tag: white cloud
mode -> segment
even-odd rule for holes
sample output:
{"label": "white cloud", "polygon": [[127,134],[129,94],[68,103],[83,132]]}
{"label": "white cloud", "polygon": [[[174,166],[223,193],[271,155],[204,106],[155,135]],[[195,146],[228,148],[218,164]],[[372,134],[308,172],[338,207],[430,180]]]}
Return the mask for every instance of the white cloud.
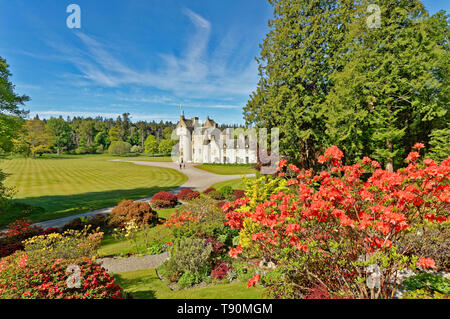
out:
{"label": "white cloud", "polygon": [[246,99],[257,84],[257,63],[252,59],[243,67],[231,66],[229,59],[231,54],[230,49],[234,43],[232,37],[227,37],[215,51],[212,56],[208,56],[208,48],[212,26],[210,22],[191,10],[183,9],[184,13],[195,27],[195,32],[188,35],[188,43],[183,53],[179,56],[165,54],[161,56],[163,67],[159,70],[146,70],[131,67],[113,54],[114,50],[99,40],[82,32],[76,33],[82,44],[83,48],[66,47],[59,42],[50,44],[64,55],[66,60],[73,64],[80,72],[82,77],[75,75],[73,81],[82,85],[88,83],[109,87],[137,86],[154,88],[160,90],[166,91],[182,99],[189,97],[194,99],[207,98],[226,98],[231,95]]}

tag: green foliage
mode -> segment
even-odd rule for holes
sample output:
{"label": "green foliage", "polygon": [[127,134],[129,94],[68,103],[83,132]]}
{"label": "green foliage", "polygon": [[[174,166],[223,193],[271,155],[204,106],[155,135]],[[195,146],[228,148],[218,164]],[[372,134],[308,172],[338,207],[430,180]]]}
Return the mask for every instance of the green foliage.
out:
{"label": "green foliage", "polygon": [[237,234],[237,230],[232,230],[224,225],[224,215],[220,208],[217,206],[216,202],[206,197],[201,197],[187,203],[178,209],[178,211],[189,211],[199,220],[184,223],[184,225],[173,229],[173,233],[176,238],[180,238],[193,237],[200,238],[206,235],[217,238],[221,235],[225,235],[225,242]]}
{"label": "green foliage", "polygon": [[446,128],[433,130],[430,135],[430,139],[429,143],[430,147],[430,152],[426,155],[436,161],[440,162],[446,159],[450,156],[450,121]]}
{"label": "green foliage", "polygon": [[446,295],[450,295],[450,279],[445,278],[444,276],[431,273],[422,272],[414,276],[410,277],[403,281],[402,285],[409,291],[413,291],[421,289],[425,289],[431,292],[438,292]]}
{"label": "green foliage", "polygon": [[255,209],[257,205],[265,202],[269,200],[271,195],[281,192],[288,194],[291,191],[287,185],[287,180],[274,177],[270,176],[262,176],[255,179],[244,179],[246,193],[246,197],[250,198],[250,202],[247,204],[246,208]]}
{"label": "green foliage", "polygon": [[367,0],[356,2],[349,0],[270,0],[274,10],[274,18],[269,22],[270,30],[261,47],[259,61],[260,81],[244,109],[244,115],[247,123],[260,127],[280,129],[280,151],[303,168],[313,168],[320,151],[333,144],[343,147],[346,162],[352,162],[367,154],[392,168],[403,164],[404,152],[408,152],[416,141],[428,143],[432,129],[442,129],[447,123],[449,53],[447,40],[449,32],[447,17],[442,12],[430,17],[419,0],[401,1],[382,0],[375,3],[381,8],[381,28],[369,28],[366,21],[372,13],[366,11],[371,1]]}
{"label": "green foliage", "polygon": [[151,255],[155,255],[160,254],[164,252],[163,244],[159,243],[155,243],[148,247],[147,250],[147,254]]}
{"label": "green foliage", "polygon": [[233,188],[231,186],[227,185],[219,189],[219,192],[225,197],[223,198],[227,198],[233,194]]}
{"label": "green foliage", "polygon": [[247,282],[255,273],[255,269],[249,267],[248,263],[237,260],[234,260],[232,264],[233,271],[234,271],[238,280],[243,282]]}
{"label": "green foliage", "polygon": [[189,271],[188,271],[184,273],[183,274],[178,281],[178,284],[179,288],[183,289],[189,287],[190,287],[198,283],[197,278],[194,274]]}
{"label": "green foliage", "polygon": [[130,153],[131,147],[131,146],[128,142],[118,141],[113,141],[110,146],[108,150],[108,151],[110,154],[119,155],[124,155],[128,153]]}
{"label": "green foliage", "polygon": [[131,153],[142,153],[143,151],[142,147],[137,145],[133,145],[135,146],[132,146],[131,151],[130,149]]}
{"label": "green foliage", "polygon": [[24,133],[21,137],[21,139],[28,147],[33,157],[37,154],[49,153],[54,144],[55,137],[50,129],[46,125],[44,122],[36,118],[36,119],[25,122],[24,129]]}
{"label": "green foliage", "polygon": [[146,138],[145,143],[145,153],[148,154],[157,154],[159,150],[159,145],[157,140],[155,136],[151,135],[150,135]]}
{"label": "green foliage", "polygon": [[206,195],[213,199],[218,200],[224,200],[225,198],[223,194],[219,191],[218,190],[215,190],[211,191]]}
{"label": "green foliage", "polygon": [[168,155],[172,153],[173,146],[175,146],[177,142],[178,141],[173,140],[169,140],[165,139],[165,140],[160,141],[158,148],[159,155],[160,154]]}
{"label": "green foliage", "polygon": [[25,104],[23,103],[29,101],[29,97],[25,96],[26,95],[21,96],[17,95],[14,91],[15,87],[14,84],[9,81],[9,77],[12,75],[7,67],[9,67],[4,58],[0,57],[0,113],[7,112],[17,116],[22,116],[26,113],[18,108]]}
{"label": "green foliage", "polygon": [[56,137],[54,143],[57,148],[57,152],[59,156],[62,149],[66,149],[70,147],[72,142],[71,135],[72,131],[68,123],[67,123],[61,118],[52,118],[47,121],[47,125],[52,135]]}
{"label": "green foliage", "polygon": [[10,187],[7,187],[4,183],[5,179],[7,178],[9,174],[7,174],[0,170],[0,212],[3,212],[8,207],[9,203],[9,202],[13,197],[15,193],[15,189]]}
{"label": "green foliage", "polygon": [[207,244],[204,239],[184,238],[175,242],[170,252],[171,256],[169,260],[164,264],[169,277],[177,273],[184,274],[185,272],[189,272],[197,277],[209,272],[211,270],[210,261],[211,254],[213,250],[211,244]]}
{"label": "green foliage", "polygon": [[418,289],[413,291],[407,292],[401,296],[404,299],[449,299],[450,297],[447,295],[442,294],[438,292],[432,292],[427,289]]}
{"label": "green foliage", "polygon": [[[18,134],[23,126],[24,120],[20,117],[4,114],[0,112],[0,154],[14,151],[15,145],[15,140],[18,136]],[[26,153],[26,149],[21,151]]]}
{"label": "green foliage", "polygon": [[94,139],[94,145],[96,145],[97,147],[101,147],[106,150],[110,143],[109,137],[107,133],[103,131],[99,131],[101,132],[98,132]]}

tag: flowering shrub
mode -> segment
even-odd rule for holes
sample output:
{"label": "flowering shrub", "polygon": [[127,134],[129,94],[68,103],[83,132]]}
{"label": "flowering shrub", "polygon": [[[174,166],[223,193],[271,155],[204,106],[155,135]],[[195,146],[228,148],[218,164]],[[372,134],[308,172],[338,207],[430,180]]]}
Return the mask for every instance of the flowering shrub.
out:
{"label": "flowering shrub", "polygon": [[[26,252],[19,251],[10,256],[4,258],[0,260],[0,299],[115,299],[123,298],[123,293],[121,288],[114,283],[114,279],[109,276],[105,269],[88,258],[70,259],[54,259],[48,258],[42,259],[38,259]],[[77,265],[80,270],[80,287],[69,288],[68,282],[69,278],[72,274],[67,271],[69,265]]]}
{"label": "flowering shrub", "polygon": [[200,193],[196,191],[192,191],[194,190],[187,188],[182,190],[181,190],[177,197],[178,200],[192,200],[199,197],[200,195]]}
{"label": "flowering shrub", "polygon": [[230,263],[228,262],[220,262],[215,266],[211,272],[211,278],[214,279],[222,279],[226,277],[228,273],[232,268]]}
{"label": "flowering shrub", "polygon": [[245,197],[245,190],[234,190],[232,195],[235,200],[238,199]]}
{"label": "flowering shrub", "polygon": [[35,236],[40,235],[44,235],[58,232],[59,230],[56,228],[49,228],[45,230],[44,229],[31,224],[31,221],[27,219],[23,219],[12,222],[7,226],[8,230],[2,234],[2,237],[0,237],[0,258],[5,257],[13,253],[18,250],[23,250],[24,246],[22,241]]}
{"label": "flowering shrub", "polygon": [[216,189],[212,187],[208,188],[204,191],[203,192],[204,194],[208,194],[213,191],[216,191]]}
{"label": "flowering shrub", "polygon": [[120,202],[116,207],[114,207],[111,213],[111,218],[109,224],[115,227],[124,227],[127,222],[134,221],[137,225],[141,226],[148,225],[154,225],[157,221],[157,212],[152,209],[149,203],[145,202],[136,202],[129,200]]}
{"label": "flowering shrub", "polygon": [[169,208],[174,207],[177,203],[177,196],[171,193],[162,191],[163,192],[156,193],[152,198],[151,202],[152,206],[156,207],[157,208]]}
{"label": "flowering shrub", "polygon": [[[381,169],[379,163],[366,157],[359,163],[349,166],[343,166],[341,161],[343,154],[336,146],[332,146],[318,159],[320,163],[327,165],[328,169],[317,174],[310,170],[302,172],[294,165],[287,165],[286,160],[280,160],[278,177],[261,183],[257,180],[248,191],[248,197],[239,199],[223,206],[228,226],[240,230],[240,244],[229,252],[231,257],[262,258],[275,264],[283,279],[271,282],[267,287],[272,297],[287,297],[302,298],[315,293],[311,289],[321,289],[321,294],[334,297],[365,298],[391,298],[398,286],[398,273],[404,269],[428,268],[441,267],[428,256],[415,256],[403,243],[405,235],[418,230],[426,231],[422,226],[427,223],[449,223],[450,186],[449,182],[450,158],[439,164],[427,158],[422,164],[418,163],[419,151],[412,151],[406,159],[407,167],[391,172]],[[360,177],[367,171],[372,175],[365,183]],[[261,278],[255,275],[248,285],[254,285]],[[414,147],[419,150],[424,146],[418,142]]]}
{"label": "flowering shrub", "polygon": [[60,258],[71,259],[82,257],[91,257],[95,255],[97,250],[100,246],[104,233],[98,232],[89,233],[90,226],[87,226],[84,230],[80,231],[74,230],[68,230],[63,233],[53,233],[45,235],[41,235],[33,237],[24,241],[24,250],[29,254],[27,255],[32,256],[37,260],[56,259]]}
{"label": "flowering shrub", "polygon": [[169,219],[167,219],[165,223],[162,227],[178,227],[182,226],[191,221],[196,222],[200,219],[191,212],[193,211],[183,211],[181,212],[176,212],[172,213]]}
{"label": "flowering shrub", "polygon": [[213,261],[214,261],[221,258],[225,250],[225,244],[211,236],[205,236],[205,241],[206,243],[211,245],[212,249],[211,257]]}
{"label": "flowering shrub", "polygon": [[201,197],[183,205],[183,210],[171,214],[171,216],[165,223],[164,227],[170,227],[174,236],[177,238],[184,238],[188,237],[203,238],[206,236],[217,238],[221,235],[225,235],[228,238],[236,235],[238,231],[232,230],[224,224],[225,222],[225,215],[212,199],[205,197]]}

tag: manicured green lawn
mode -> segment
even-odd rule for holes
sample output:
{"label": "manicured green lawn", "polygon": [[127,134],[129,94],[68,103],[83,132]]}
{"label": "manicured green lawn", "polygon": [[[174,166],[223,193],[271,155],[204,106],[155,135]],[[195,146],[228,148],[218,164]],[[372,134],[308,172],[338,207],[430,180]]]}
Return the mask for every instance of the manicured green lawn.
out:
{"label": "manicured green lawn", "polygon": [[202,288],[187,289],[175,291],[171,291],[167,285],[158,278],[154,269],[122,273],[113,275],[119,285],[126,291],[131,293],[135,299],[263,299],[263,290],[260,286],[247,288],[246,282],[237,282],[213,285]]}
{"label": "manicured green lawn", "polygon": [[[185,175],[173,169],[137,165],[130,163],[109,161],[113,159],[128,159],[128,158],[103,155],[88,155],[76,156],[64,155],[60,157],[52,156],[34,159],[14,158],[0,160],[0,169],[12,175],[6,179],[6,185],[15,186],[18,191],[15,197],[15,201],[44,208],[44,213],[32,213],[26,216],[35,222],[72,215],[115,205],[122,200],[129,199],[133,200],[151,196],[157,192],[172,189],[184,183],[188,179]],[[8,223],[22,217],[16,212],[9,212],[0,215],[0,227]],[[140,161],[146,157],[139,157]]]}
{"label": "manicured green lawn", "polygon": [[230,186],[234,189],[236,189],[245,190],[245,186],[244,179],[240,178],[241,179],[235,179],[222,182],[211,185],[211,187],[216,188],[214,189],[218,190],[222,187],[226,186]]}
{"label": "manicured green lawn", "polygon": [[142,154],[138,156],[127,157],[123,157],[124,160],[131,160],[142,161],[161,162],[172,162],[172,158],[170,156],[160,157],[153,157]]}
{"label": "manicured green lawn", "polygon": [[253,165],[247,164],[200,164],[202,165],[197,165],[194,167],[213,173],[223,175],[239,175],[254,174],[257,172],[256,171],[253,167]]}

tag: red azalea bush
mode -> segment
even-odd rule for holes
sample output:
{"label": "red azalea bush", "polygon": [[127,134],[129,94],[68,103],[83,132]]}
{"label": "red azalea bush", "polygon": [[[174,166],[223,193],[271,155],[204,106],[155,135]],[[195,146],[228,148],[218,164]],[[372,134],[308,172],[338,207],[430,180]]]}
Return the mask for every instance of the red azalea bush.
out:
{"label": "red azalea bush", "polygon": [[199,197],[200,195],[200,193],[196,191],[192,191],[194,190],[187,188],[182,190],[178,193],[177,198],[179,200],[184,200],[184,201],[188,200],[192,200]]}
{"label": "red azalea bush", "polygon": [[211,192],[216,191],[216,189],[212,187],[209,188],[202,192],[205,194],[209,194]]}
{"label": "red azalea bush", "polygon": [[151,202],[152,206],[153,206],[157,208],[170,208],[175,207],[178,201],[177,200],[177,196],[173,194],[168,192],[163,191],[155,194],[152,198]]}
{"label": "red azalea bush", "polygon": [[234,190],[233,193],[233,195],[232,195],[234,199],[239,199],[245,197],[245,190]]}
{"label": "red azalea bush", "polygon": [[215,266],[211,272],[211,278],[214,279],[222,279],[226,277],[228,273],[232,268],[231,264],[228,262],[220,262]]}
{"label": "red azalea bush", "polygon": [[59,232],[58,228],[49,228],[44,230],[43,228],[32,225],[31,221],[25,218],[24,219],[15,221],[9,224],[8,224],[6,233],[5,231],[0,238],[0,258],[8,256],[18,250],[23,250],[25,245],[21,242],[32,237],[40,235],[44,235],[52,233]]}
{"label": "red azalea bush", "polygon": [[[258,203],[245,197],[223,206],[229,227],[240,230],[240,245],[230,250],[230,256],[249,259],[261,258],[276,265],[276,270],[282,280],[273,281],[267,286],[270,296],[281,298],[302,298],[316,294],[317,286],[321,287],[320,294],[324,296],[354,298],[392,298],[399,284],[399,272],[405,269],[425,268],[440,268],[430,256],[415,256],[405,241],[405,235],[416,232],[418,237],[425,229],[424,225],[441,223],[448,229],[449,224],[450,182],[450,157],[440,164],[428,159],[418,164],[419,152],[411,152],[407,158],[407,167],[392,172],[381,169],[379,163],[365,156],[361,163],[343,167],[341,160],[344,154],[335,146],[331,146],[318,160],[329,168],[315,175],[312,170],[302,172],[294,165],[287,165],[286,160],[280,161],[278,179],[288,186],[287,191],[275,193]],[[367,172],[372,174],[365,183],[360,177]],[[423,149],[423,144],[417,143],[415,149]],[[252,277],[251,286],[260,280]]]}
{"label": "red azalea bush", "polygon": [[[121,288],[114,283],[114,279],[108,274],[106,270],[89,258],[69,259],[39,259],[35,260],[29,253],[20,251],[13,254],[0,260],[0,299],[116,299],[123,298],[124,294]],[[76,265],[80,270],[80,287],[69,288],[68,281],[73,274],[67,270],[70,265]]]}

